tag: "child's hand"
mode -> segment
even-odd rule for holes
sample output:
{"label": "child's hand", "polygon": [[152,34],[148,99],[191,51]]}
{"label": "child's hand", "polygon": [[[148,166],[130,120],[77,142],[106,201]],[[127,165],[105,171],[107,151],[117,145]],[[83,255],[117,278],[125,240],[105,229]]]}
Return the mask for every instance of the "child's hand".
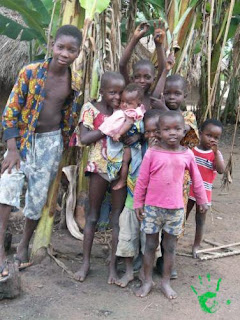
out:
{"label": "child's hand", "polygon": [[162,93],[160,99],[158,99],[154,97],[150,97],[151,105],[152,109],[158,109],[164,111],[170,110],[166,107],[165,100],[165,99]]}
{"label": "child's hand", "polygon": [[206,213],[208,209],[208,205],[206,204],[201,204],[203,205],[199,205],[199,209],[200,213],[205,214]]}
{"label": "child's hand", "polygon": [[145,216],[144,212],[144,208],[142,207],[140,208],[135,209],[135,212],[138,220],[141,221],[143,220]]}
{"label": "child's hand", "polygon": [[166,35],[164,22],[160,19],[159,19],[158,23],[158,27],[154,21],[154,41],[156,45],[161,44],[163,44],[165,38],[165,34]]}
{"label": "child's hand", "polygon": [[214,143],[211,148],[215,155],[216,155],[218,151],[218,147],[217,143]]}
{"label": "child's hand", "polygon": [[140,39],[146,34],[150,27],[150,25],[146,22],[141,22],[137,27],[134,32],[134,35],[133,36],[137,39],[139,40]]}
{"label": "child's hand", "polygon": [[1,169],[1,174],[3,174],[8,168],[8,174],[11,174],[12,169],[15,165],[17,170],[21,169],[20,168],[20,156],[18,151],[17,149],[15,150],[8,150],[7,154],[3,161],[2,160]]}
{"label": "child's hand", "polygon": [[118,142],[119,142],[119,141],[121,137],[121,135],[120,134],[116,134],[112,137],[113,141]]}
{"label": "child's hand", "polygon": [[166,63],[166,67],[165,67],[167,71],[170,71],[173,67],[175,63],[175,59],[174,52],[172,51],[167,58]]}
{"label": "child's hand", "polygon": [[136,142],[141,140],[141,134],[139,133],[140,134],[135,134],[132,136],[125,136],[123,140],[124,144],[128,146],[129,146],[135,143]]}

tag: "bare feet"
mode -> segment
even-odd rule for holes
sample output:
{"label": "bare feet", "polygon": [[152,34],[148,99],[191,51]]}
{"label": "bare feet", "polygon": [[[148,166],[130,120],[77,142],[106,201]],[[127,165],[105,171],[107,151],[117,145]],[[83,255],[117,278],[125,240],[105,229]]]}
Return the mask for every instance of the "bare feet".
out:
{"label": "bare feet", "polygon": [[192,248],[192,255],[194,259],[198,258],[199,257],[197,253],[198,249],[199,251],[200,246],[198,245],[194,245]]}
{"label": "bare feet", "polygon": [[75,273],[74,275],[74,279],[78,281],[83,282],[86,278],[88,274],[90,269],[90,265],[88,264],[83,264],[80,270]]}
{"label": "bare feet", "polygon": [[112,189],[114,190],[118,190],[126,186],[126,180],[122,180],[120,179],[117,183]]}
{"label": "bare feet", "polygon": [[110,284],[116,284],[117,280],[118,282],[119,280],[116,270],[110,269],[109,275],[107,283]]}
{"label": "bare feet", "polygon": [[166,297],[171,300],[172,299],[176,299],[177,297],[177,293],[172,289],[170,285],[170,281],[162,281],[161,284],[161,290]]}
{"label": "bare feet", "polygon": [[136,291],[135,293],[137,297],[146,297],[149,293],[151,290],[153,286],[153,282],[152,281],[150,282],[143,282],[142,286],[137,290]]}
{"label": "bare feet", "polygon": [[131,273],[125,273],[125,275],[121,278],[115,281],[115,284],[123,288],[125,288],[128,284],[130,282],[135,279],[134,278],[133,272]]}

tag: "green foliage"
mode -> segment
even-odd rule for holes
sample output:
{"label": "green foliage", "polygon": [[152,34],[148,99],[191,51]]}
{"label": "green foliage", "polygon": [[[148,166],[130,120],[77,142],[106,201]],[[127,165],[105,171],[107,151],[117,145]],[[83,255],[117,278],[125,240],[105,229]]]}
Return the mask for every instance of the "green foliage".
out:
{"label": "green foliage", "polygon": [[92,21],[95,13],[100,13],[102,12],[109,6],[110,0],[79,0],[81,6],[86,10],[85,17],[86,18],[90,18]]}

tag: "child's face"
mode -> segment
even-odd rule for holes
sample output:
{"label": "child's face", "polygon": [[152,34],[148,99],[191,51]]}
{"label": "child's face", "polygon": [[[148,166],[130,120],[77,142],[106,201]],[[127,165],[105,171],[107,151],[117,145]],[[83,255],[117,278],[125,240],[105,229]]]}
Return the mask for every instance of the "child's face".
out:
{"label": "child's face", "polygon": [[183,86],[181,82],[182,81],[167,81],[164,90],[164,95],[166,106],[171,110],[179,110],[182,104],[183,104],[186,97],[186,92],[185,94]]}
{"label": "child's face", "polygon": [[69,67],[78,56],[79,54],[79,44],[77,40],[74,37],[65,35],[60,35],[57,39],[53,44],[52,48],[53,52],[53,61],[58,65],[61,67]]}
{"label": "child's face", "polygon": [[106,102],[107,106],[108,106],[115,110],[116,109],[118,109],[120,105],[121,97],[125,85],[124,81],[119,80],[115,79],[109,79],[109,80],[100,90],[101,95],[102,93],[102,99]]}
{"label": "child's face", "polygon": [[179,118],[168,116],[166,116],[162,119],[160,119],[160,137],[161,141],[165,143],[169,148],[173,148],[179,146],[181,141],[185,134],[185,128],[184,121]]}
{"label": "child's face", "polygon": [[133,82],[139,84],[139,86],[141,86],[145,93],[146,92],[147,92],[151,86],[154,80],[154,75],[150,66],[146,65],[141,65],[143,66],[139,66],[134,70],[133,77]]}
{"label": "child's face", "polygon": [[145,139],[149,141],[151,138],[151,140],[155,139],[159,139],[159,118],[157,117],[155,118],[150,118],[145,121],[144,122],[144,135]]}
{"label": "child's face", "polygon": [[200,134],[200,145],[203,149],[204,150],[209,150],[213,147],[218,145],[222,132],[222,128],[219,127],[213,124],[208,124]]}
{"label": "child's face", "polygon": [[120,107],[122,110],[132,109],[136,109],[140,104],[140,101],[138,92],[136,91],[131,92],[123,91],[121,98],[121,102]]}

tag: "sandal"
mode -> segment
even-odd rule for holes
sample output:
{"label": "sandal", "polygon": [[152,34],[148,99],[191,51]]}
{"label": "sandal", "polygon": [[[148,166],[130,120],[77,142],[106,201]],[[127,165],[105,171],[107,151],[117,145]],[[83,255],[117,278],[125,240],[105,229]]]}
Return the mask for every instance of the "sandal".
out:
{"label": "sandal", "polygon": [[19,271],[23,270],[29,267],[33,264],[33,262],[27,261],[23,261],[16,255],[14,255],[14,261],[18,266]]}

